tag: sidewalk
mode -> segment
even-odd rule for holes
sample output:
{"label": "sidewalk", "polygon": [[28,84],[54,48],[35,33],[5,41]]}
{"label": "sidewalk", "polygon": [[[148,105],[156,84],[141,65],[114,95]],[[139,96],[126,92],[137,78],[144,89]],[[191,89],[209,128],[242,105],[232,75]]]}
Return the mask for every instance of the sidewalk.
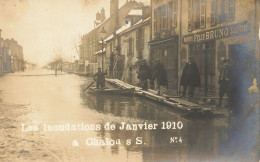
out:
{"label": "sidewalk", "polygon": [[131,85],[122,81],[118,79],[112,79],[106,78],[106,81],[112,84],[124,89],[135,88],[135,95],[140,97],[144,97],[151,100],[165,104],[173,108],[178,109],[182,111],[184,111],[188,114],[200,113],[201,114],[209,116],[223,115],[226,116],[228,112],[227,109],[223,108],[224,109],[216,109],[215,106],[206,105],[198,104],[188,101],[182,98],[176,97],[172,97],[162,94],[164,95],[157,95],[155,90],[143,90],[139,87]]}

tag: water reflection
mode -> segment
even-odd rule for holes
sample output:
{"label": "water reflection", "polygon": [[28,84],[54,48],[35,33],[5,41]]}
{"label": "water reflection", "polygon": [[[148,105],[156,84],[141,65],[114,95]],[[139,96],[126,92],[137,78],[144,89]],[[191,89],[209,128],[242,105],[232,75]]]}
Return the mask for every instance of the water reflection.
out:
{"label": "water reflection", "polygon": [[[234,125],[230,123],[235,121],[233,117],[231,121],[227,118],[221,118],[210,120],[188,120],[182,117],[181,113],[171,111],[168,107],[148,100],[132,97],[100,95],[85,95],[83,98],[83,104],[87,107],[95,110],[101,113],[108,114],[119,117],[122,117],[120,121],[113,121],[117,128],[121,125],[121,121],[127,121],[127,123],[142,123],[146,121],[150,123],[160,123],[168,121],[176,122],[181,121],[184,126],[181,130],[174,129],[167,130],[163,130],[159,127],[155,130],[139,130],[135,131],[127,130],[102,130],[98,131],[98,136],[103,139],[109,138],[115,140],[120,139],[121,143],[128,152],[136,152],[141,153],[143,161],[227,161],[231,161],[240,159],[255,159],[256,156],[252,156],[250,155],[242,157],[240,153],[248,152],[253,146],[249,140],[254,138],[250,138],[250,132],[245,133],[240,131],[242,127],[248,130],[252,129],[244,124],[240,125],[236,120]],[[115,145],[111,147],[111,154],[120,154],[120,145]],[[182,142],[172,143],[170,142],[172,137],[182,137]],[[142,138],[142,144],[138,145],[136,141],[138,137]],[[130,139],[132,144],[128,145],[126,141]],[[240,148],[249,148],[242,151]],[[250,120],[246,123],[250,124]]]}
{"label": "water reflection", "polygon": [[[231,118],[220,118],[209,120],[188,120],[182,117],[182,112],[174,111],[169,107],[142,98],[121,96],[95,95],[88,95],[82,92],[90,80],[73,75],[68,76],[66,75],[57,77],[56,76],[32,76],[28,77],[8,76],[0,78],[0,94],[6,104],[20,104],[29,105],[31,112],[28,116],[29,120],[35,121],[40,123],[55,124],[63,124],[68,122],[74,124],[82,122],[88,124],[100,124],[104,126],[107,122],[115,124],[117,128],[124,122],[131,124],[148,122],[160,124],[156,130],[122,130],[118,129],[112,130],[103,130],[80,132],[43,132],[46,138],[48,138],[53,144],[57,144],[57,149],[73,161],[80,159],[92,161],[192,161],[255,161],[257,158],[257,148],[259,125],[259,109],[246,109],[245,113],[242,118],[235,115]],[[115,140],[119,139],[122,145],[104,146],[86,146],[85,143],[86,138],[91,138]],[[176,129],[164,130],[160,129],[161,123],[166,121],[176,122],[180,121],[184,124],[181,130]],[[79,142],[79,147],[72,147],[71,142],[76,138]],[[182,142],[170,142],[172,137],[181,137]],[[142,144],[136,144],[137,138],[141,138]],[[127,140],[131,140],[131,144],[128,143]]]}
{"label": "water reflection", "polygon": [[126,96],[110,95],[84,95],[83,98],[83,105],[91,109],[95,109],[97,111],[101,113],[107,114],[111,114],[116,116],[134,118],[134,119],[151,120],[166,120],[179,119],[181,115],[184,115],[180,112],[181,113],[175,112],[170,111],[168,107],[160,104],[155,103],[145,99],[141,99],[133,97]]}

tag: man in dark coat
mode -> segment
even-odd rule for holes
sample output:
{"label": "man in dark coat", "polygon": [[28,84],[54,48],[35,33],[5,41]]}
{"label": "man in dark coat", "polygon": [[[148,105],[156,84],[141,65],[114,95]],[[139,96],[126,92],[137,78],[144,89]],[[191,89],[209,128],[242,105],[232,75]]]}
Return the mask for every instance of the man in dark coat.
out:
{"label": "man in dark coat", "polygon": [[230,67],[229,60],[225,60],[222,62],[224,62],[222,67],[220,69],[220,73],[219,80],[218,82],[220,86],[219,89],[219,104],[218,106],[220,107],[222,103],[222,101],[223,97],[226,93],[228,97],[228,104],[230,107],[230,99],[231,83],[231,71]]}
{"label": "man in dark coat", "polygon": [[148,88],[148,82],[147,80],[151,78],[151,73],[150,68],[147,64],[146,60],[143,59],[140,63],[139,67],[138,74],[137,78],[141,81],[141,85],[143,90],[147,90]]}
{"label": "man in dark coat", "polygon": [[106,73],[102,72],[100,67],[99,69],[98,67],[98,72],[94,75],[94,79],[96,82],[96,88],[99,89],[99,87],[104,88],[105,86],[105,77]]}
{"label": "man in dark coat", "polygon": [[180,85],[184,87],[183,88],[182,96],[185,97],[187,89],[188,89],[188,95],[189,97],[193,97],[194,95],[194,88],[200,86],[200,75],[198,69],[198,68],[195,62],[193,62],[193,58],[189,58],[189,62],[187,63],[186,64],[183,70],[180,82]]}
{"label": "man in dark coat", "polygon": [[156,94],[160,95],[161,91],[160,93],[161,86],[165,86],[168,87],[168,84],[167,73],[164,66],[160,61],[161,60],[156,60],[156,64],[154,68],[154,71],[152,76],[152,80],[157,80],[158,93]]}

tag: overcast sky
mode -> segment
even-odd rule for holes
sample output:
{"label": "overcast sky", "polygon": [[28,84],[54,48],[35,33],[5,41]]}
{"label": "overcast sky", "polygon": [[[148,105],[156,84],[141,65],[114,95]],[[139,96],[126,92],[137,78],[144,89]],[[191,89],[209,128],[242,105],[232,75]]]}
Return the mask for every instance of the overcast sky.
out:
{"label": "overcast sky", "polygon": [[[93,27],[96,12],[101,10],[102,7],[105,7],[106,19],[109,15],[109,4],[110,0],[0,0],[0,29],[2,29],[2,36],[4,39],[13,38],[18,41],[19,44],[23,46],[24,50],[24,56],[26,60],[36,63],[42,66],[55,57],[55,51],[62,49],[63,56],[68,61],[72,61],[74,55],[77,55],[74,45],[79,43],[81,35],[90,31]],[[124,4],[127,0],[120,0],[120,5]],[[149,0],[141,0],[146,2]]]}

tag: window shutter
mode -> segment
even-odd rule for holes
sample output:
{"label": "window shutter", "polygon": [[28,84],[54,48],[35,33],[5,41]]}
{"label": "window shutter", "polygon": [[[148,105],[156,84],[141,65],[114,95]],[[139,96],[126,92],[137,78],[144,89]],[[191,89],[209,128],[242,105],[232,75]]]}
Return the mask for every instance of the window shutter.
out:
{"label": "window shutter", "polygon": [[168,30],[172,30],[172,26],[173,14],[173,3],[171,2],[169,2],[167,6],[167,28]]}
{"label": "window shutter", "polygon": [[177,15],[178,3],[177,2],[179,1],[175,0],[172,2],[174,2],[173,7],[173,27],[177,27]]}
{"label": "window shutter", "polygon": [[217,5],[216,0],[211,0],[211,23],[210,21],[211,25],[216,25],[216,21],[217,9]]}
{"label": "window shutter", "polygon": [[206,26],[206,5],[205,2],[206,4],[205,0],[200,0],[200,27],[203,28]]}
{"label": "window shutter", "polygon": [[227,4],[228,8],[227,6],[228,14],[227,15],[228,21],[233,21],[235,18],[235,0],[228,0],[228,6]]}
{"label": "window shutter", "polygon": [[188,0],[188,31],[192,31],[192,0]]}

